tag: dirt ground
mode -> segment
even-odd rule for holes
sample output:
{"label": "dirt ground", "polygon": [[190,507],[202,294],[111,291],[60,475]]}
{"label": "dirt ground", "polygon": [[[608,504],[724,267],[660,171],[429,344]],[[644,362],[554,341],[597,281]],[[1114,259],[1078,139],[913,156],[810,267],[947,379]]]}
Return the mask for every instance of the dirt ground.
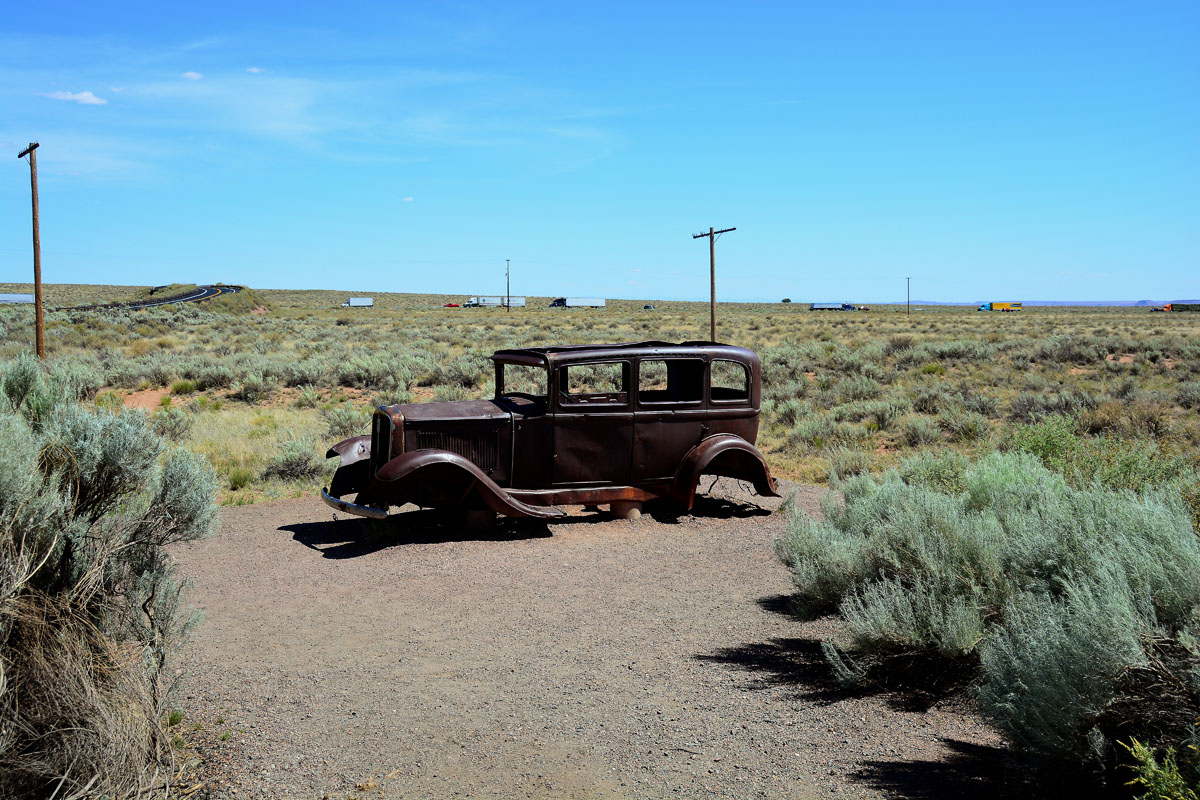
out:
{"label": "dirt ground", "polygon": [[[837,633],[832,620],[801,621],[788,614],[789,575],[774,557],[772,540],[785,524],[776,501],[756,498],[724,478],[687,516],[660,510],[632,522],[579,512],[552,524],[506,521],[485,536],[468,535],[427,512],[413,511],[396,524],[339,517],[316,498],[225,508],[221,532],[177,553],[182,572],[194,579],[193,601],[206,615],[181,659],[181,733],[206,759],[196,797],[361,798],[746,798],[1011,796],[1017,773],[993,732],[960,705],[925,709],[886,694],[846,694],[831,681],[818,642]],[[823,488],[794,486],[799,507],[818,514]]]}

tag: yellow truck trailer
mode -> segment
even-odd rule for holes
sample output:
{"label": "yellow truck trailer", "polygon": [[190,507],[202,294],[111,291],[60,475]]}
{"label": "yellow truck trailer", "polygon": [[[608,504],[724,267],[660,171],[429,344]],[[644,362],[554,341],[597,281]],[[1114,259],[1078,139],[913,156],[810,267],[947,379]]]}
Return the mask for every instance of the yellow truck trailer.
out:
{"label": "yellow truck trailer", "polygon": [[1022,306],[1022,302],[993,302],[980,305],[978,311],[1000,311],[1009,312],[1021,310]]}

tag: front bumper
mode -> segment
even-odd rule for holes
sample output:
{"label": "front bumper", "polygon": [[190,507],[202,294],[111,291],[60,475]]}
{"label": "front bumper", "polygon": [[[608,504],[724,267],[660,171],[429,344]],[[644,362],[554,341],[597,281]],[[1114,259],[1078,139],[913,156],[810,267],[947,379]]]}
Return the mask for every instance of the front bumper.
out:
{"label": "front bumper", "polygon": [[322,489],[322,498],[326,504],[334,508],[351,514],[374,519],[386,519],[388,515],[386,511],[378,508],[352,503],[330,495],[327,489]]}

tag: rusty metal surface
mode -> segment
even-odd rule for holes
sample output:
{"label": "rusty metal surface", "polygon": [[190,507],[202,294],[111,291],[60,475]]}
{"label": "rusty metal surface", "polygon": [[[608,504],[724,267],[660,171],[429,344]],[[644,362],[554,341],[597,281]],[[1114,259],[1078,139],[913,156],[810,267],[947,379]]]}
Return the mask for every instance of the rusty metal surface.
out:
{"label": "rusty metal surface", "polygon": [[615,486],[534,490],[509,490],[509,495],[531,505],[581,505],[607,503],[619,501],[634,501],[643,502],[669,496],[671,487],[670,481],[638,487],[626,486]]}
{"label": "rusty metal surface", "polygon": [[716,475],[748,481],[753,484],[758,495],[777,497],[777,486],[761,453],[751,444],[739,437],[731,434],[719,434],[706,439],[686,454],[679,466],[671,492],[672,498],[689,510],[694,503],[695,491],[701,475]]}
{"label": "rusty metal surface", "polygon": [[360,504],[402,505],[412,503],[426,507],[468,510],[488,509],[507,516],[547,518],[563,516],[564,512],[554,507],[535,507],[515,498],[489,478],[480,468],[459,454],[437,450],[420,450],[396,457],[383,466],[357,495],[356,502]]}
{"label": "rusty metal surface", "polygon": [[[761,394],[760,361],[756,354],[744,348],[708,342],[654,342],[498,350],[493,356],[499,388],[505,365],[546,367],[547,395],[501,394],[490,400],[399,405],[380,408],[373,417],[371,437],[357,437],[334,446],[328,454],[343,458],[330,492],[334,499],[357,491],[357,503],[398,505],[409,502],[428,507],[487,508],[513,516],[546,516],[546,505],[638,501],[667,496],[690,508],[700,474],[720,474],[752,482],[761,494],[774,495],[775,487],[764,459],[754,445],[758,433]],[[578,369],[582,375],[606,375],[607,385],[578,386],[572,377]],[[728,377],[719,387],[712,385],[718,365]],[[360,464],[364,447],[369,454],[369,469]]]}

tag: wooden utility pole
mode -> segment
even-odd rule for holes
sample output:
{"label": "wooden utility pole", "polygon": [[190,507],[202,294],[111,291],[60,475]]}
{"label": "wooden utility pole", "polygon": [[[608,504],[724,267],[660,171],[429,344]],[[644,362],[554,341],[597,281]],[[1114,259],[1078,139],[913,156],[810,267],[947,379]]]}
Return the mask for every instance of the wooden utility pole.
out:
{"label": "wooden utility pole", "polygon": [[906,277],[906,314],[911,315],[911,277]]}
{"label": "wooden utility pole", "polygon": [[715,286],[715,238],[721,234],[737,230],[733,227],[715,231],[711,226],[708,232],[693,235],[693,239],[708,237],[710,241],[710,341],[716,342]]}
{"label": "wooden utility pole", "polygon": [[506,313],[511,312],[510,272],[510,259],[506,259]]}
{"label": "wooden utility pole", "polygon": [[44,360],[45,356],[41,277],[39,222],[38,195],[36,153],[39,143],[33,142],[24,150],[19,153],[18,158],[22,158],[28,155],[31,173],[33,253],[34,263],[36,350],[38,358]]}

